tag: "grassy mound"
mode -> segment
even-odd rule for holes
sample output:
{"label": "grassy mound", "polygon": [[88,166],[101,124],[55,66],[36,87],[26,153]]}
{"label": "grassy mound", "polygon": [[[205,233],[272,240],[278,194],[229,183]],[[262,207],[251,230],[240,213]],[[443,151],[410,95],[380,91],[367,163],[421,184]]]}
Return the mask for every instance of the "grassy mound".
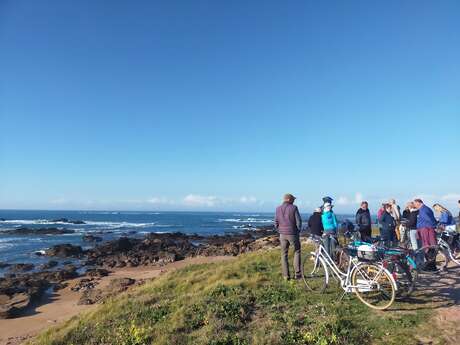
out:
{"label": "grassy mound", "polygon": [[[66,344],[120,344],[129,345],[152,344],[207,344],[212,345],[279,344],[417,344],[414,338],[415,330],[428,316],[427,311],[410,312],[376,312],[363,305],[352,295],[338,302],[342,290],[332,286],[323,296],[306,291],[302,282],[285,282],[280,278],[279,249],[243,255],[234,260],[221,263],[189,266],[165,275],[154,281],[109,301],[92,312],[72,319],[60,326],[49,330],[38,337],[32,343],[49,345]],[[396,309],[404,303],[398,302]]]}

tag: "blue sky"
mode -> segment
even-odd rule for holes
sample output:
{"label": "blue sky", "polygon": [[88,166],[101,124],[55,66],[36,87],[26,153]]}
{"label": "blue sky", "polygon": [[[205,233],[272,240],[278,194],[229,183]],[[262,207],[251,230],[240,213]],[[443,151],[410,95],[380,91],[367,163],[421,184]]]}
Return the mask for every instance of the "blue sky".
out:
{"label": "blue sky", "polygon": [[460,146],[460,7],[459,1],[208,1],[42,1],[0,0],[0,208],[186,210],[271,210],[285,191],[297,195],[302,211],[309,212],[325,194],[335,196],[338,212],[354,210],[362,197],[369,200],[373,209],[381,201],[394,196],[402,203],[416,195],[454,207],[460,196],[458,151]]}

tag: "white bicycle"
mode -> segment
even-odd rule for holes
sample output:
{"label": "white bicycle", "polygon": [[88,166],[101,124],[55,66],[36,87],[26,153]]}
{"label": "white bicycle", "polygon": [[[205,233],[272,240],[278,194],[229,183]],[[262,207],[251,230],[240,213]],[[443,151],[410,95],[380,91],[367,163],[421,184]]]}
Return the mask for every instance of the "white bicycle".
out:
{"label": "white bicycle", "polygon": [[373,262],[374,256],[379,254],[375,251],[364,251],[354,248],[346,248],[350,257],[348,264],[347,272],[343,272],[336,264],[326,251],[322,243],[321,238],[315,236],[310,238],[317,243],[317,248],[315,252],[311,252],[306,258],[303,263],[302,271],[305,284],[310,290],[322,293],[326,289],[329,284],[330,276],[338,281],[344,292],[341,297],[341,299],[348,293],[355,293],[361,302],[374,309],[383,310],[389,308],[395,300],[397,285],[393,277],[389,271],[381,265]]}

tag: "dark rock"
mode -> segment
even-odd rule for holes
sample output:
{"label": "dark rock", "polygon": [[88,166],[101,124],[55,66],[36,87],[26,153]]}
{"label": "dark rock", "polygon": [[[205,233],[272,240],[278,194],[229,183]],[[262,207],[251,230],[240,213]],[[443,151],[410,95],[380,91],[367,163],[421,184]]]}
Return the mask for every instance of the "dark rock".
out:
{"label": "dark rock", "polygon": [[35,228],[20,227],[20,228],[9,230],[3,231],[4,234],[13,235],[53,235],[70,234],[75,232],[74,230],[66,229],[62,229],[53,227],[49,228]]}
{"label": "dark rock", "polygon": [[58,291],[63,289],[67,287],[68,285],[68,283],[64,282],[59,282],[61,283],[57,283],[53,284],[53,291]]}
{"label": "dark rock", "polygon": [[11,295],[0,294],[0,319],[4,319],[13,317],[18,315],[21,311],[25,309],[30,305],[31,301],[31,296],[25,292],[23,293],[19,293]]}
{"label": "dark rock", "polygon": [[0,218],[0,221],[5,221],[7,219],[4,218]]}
{"label": "dark rock", "polygon": [[103,240],[103,238],[98,236],[90,235],[84,235],[82,238],[83,241],[88,242],[99,242]]}
{"label": "dark rock", "polygon": [[10,264],[4,262],[0,262],[0,269],[2,269],[10,266]]}
{"label": "dark rock", "polygon": [[109,275],[110,271],[100,268],[94,268],[96,269],[91,269],[86,271],[86,275],[90,277],[101,278]]}
{"label": "dark rock", "polygon": [[115,279],[112,279],[109,284],[105,289],[88,289],[84,291],[78,303],[78,304],[83,305],[87,305],[92,304],[99,303],[103,302],[107,298],[115,296],[131,287],[136,281],[130,278],[119,278]]}
{"label": "dark rock", "polygon": [[50,222],[57,223],[61,223],[76,224],[76,225],[83,224],[87,224],[83,221],[79,220],[70,220],[66,218],[58,218],[60,219],[55,219],[50,221]]}
{"label": "dark rock", "polygon": [[9,318],[18,316],[34,302],[38,300],[49,285],[48,282],[32,274],[28,275],[26,274],[18,277],[0,278],[0,319]]}
{"label": "dark rock", "polygon": [[29,263],[18,263],[20,264],[15,264],[10,266],[9,269],[9,271],[14,273],[25,272],[30,271],[34,269],[34,265]]}
{"label": "dark rock", "polygon": [[121,292],[126,290],[129,286],[134,284],[135,283],[135,279],[129,278],[117,278],[111,280],[108,287],[108,290],[114,292]]}
{"label": "dark rock", "polygon": [[39,266],[40,269],[44,270],[52,268],[57,266],[58,264],[58,262],[53,260],[51,260],[46,263]]}
{"label": "dark rock", "polygon": [[52,273],[52,280],[55,281],[60,281],[72,279],[78,277],[79,275],[77,271],[77,267],[73,265],[67,265],[62,268],[62,269]]}
{"label": "dark rock", "polygon": [[92,279],[88,279],[84,278],[79,281],[73,286],[70,289],[75,292],[80,291],[82,291],[83,292],[94,288],[98,283],[96,280]]}
{"label": "dark rock", "polygon": [[83,253],[83,251],[81,247],[70,244],[60,244],[54,246],[50,248],[45,251],[46,255],[50,256],[65,257],[80,257]]}

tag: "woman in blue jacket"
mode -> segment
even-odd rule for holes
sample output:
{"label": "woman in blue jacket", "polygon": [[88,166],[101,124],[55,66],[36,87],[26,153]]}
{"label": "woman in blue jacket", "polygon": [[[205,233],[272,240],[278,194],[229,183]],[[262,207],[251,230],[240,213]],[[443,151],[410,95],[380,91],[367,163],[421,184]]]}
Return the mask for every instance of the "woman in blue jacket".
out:
{"label": "woman in blue jacket", "polygon": [[336,238],[337,234],[337,220],[335,215],[332,210],[332,205],[326,201],[323,208],[323,212],[321,218],[324,230],[323,235],[323,244],[328,254],[334,259],[337,240]]}
{"label": "woman in blue jacket", "polygon": [[435,204],[434,203],[433,208],[436,212],[440,214],[439,223],[445,230],[450,231],[456,231],[456,226],[455,221],[450,211],[446,209],[446,208],[439,204]]}

